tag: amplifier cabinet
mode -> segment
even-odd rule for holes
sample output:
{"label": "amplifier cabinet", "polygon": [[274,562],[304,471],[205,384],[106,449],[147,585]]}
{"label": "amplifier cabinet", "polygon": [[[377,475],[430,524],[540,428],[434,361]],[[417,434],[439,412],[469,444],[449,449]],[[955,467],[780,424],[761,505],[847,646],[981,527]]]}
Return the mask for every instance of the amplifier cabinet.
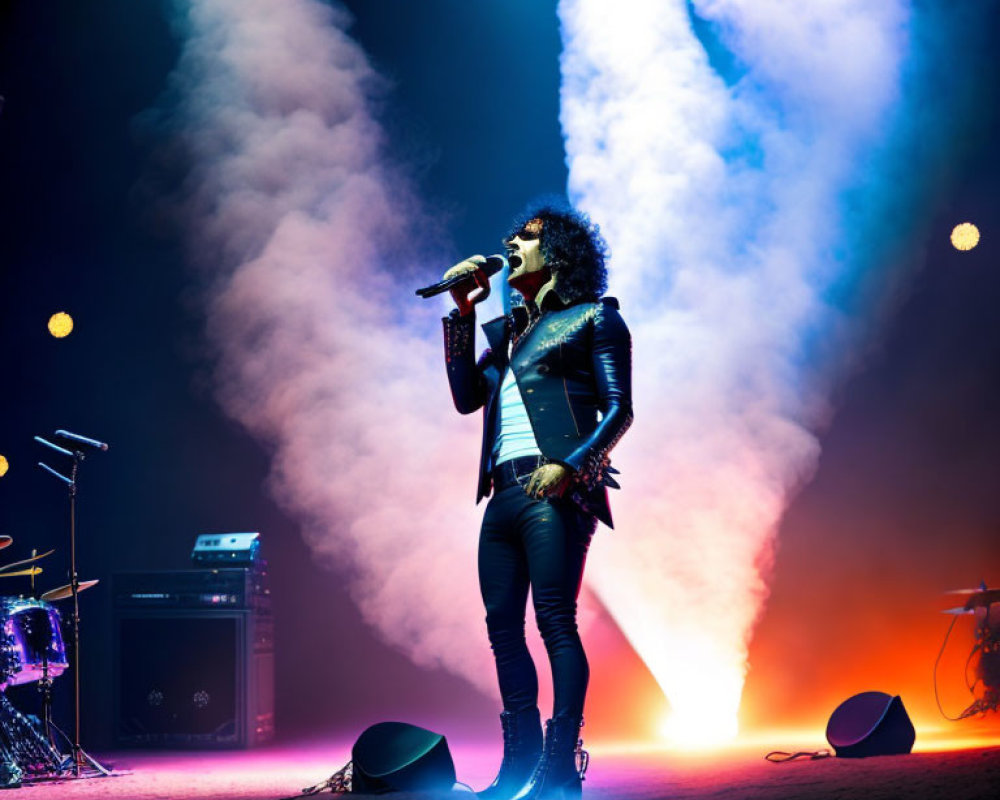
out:
{"label": "amplifier cabinet", "polygon": [[220,568],[165,571],[116,573],[113,577],[113,600],[115,608],[166,608],[249,609],[263,615],[270,614],[270,595],[267,585],[267,574],[263,564],[253,568]]}
{"label": "amplifier cabinet", "polygon": [[272,618],[246,609],[149,608],[117,606],[114,612],[114,651],[115,743],[122,746],[196,748],[242,748],[262,743],[274,737],[274,659]]}

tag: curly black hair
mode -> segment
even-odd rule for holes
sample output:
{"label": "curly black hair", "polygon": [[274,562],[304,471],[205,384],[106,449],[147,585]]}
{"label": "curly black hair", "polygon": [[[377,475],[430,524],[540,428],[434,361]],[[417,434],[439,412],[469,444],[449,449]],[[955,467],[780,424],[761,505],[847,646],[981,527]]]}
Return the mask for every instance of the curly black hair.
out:
{"label": "curly black hair", "polygon": [[515,218],[513,226],[504,238],[505,244],[520,232],[531,219],[539,219],[543,222],[540,239],[540,248],[548,266],[557,277],[558,295],[569,304],[583,301],[596,302],[607,290],[607,271],[606,262],[610,255],[608,247],[597,225],[585,214],[558,198],[547,197],[533,202]]}

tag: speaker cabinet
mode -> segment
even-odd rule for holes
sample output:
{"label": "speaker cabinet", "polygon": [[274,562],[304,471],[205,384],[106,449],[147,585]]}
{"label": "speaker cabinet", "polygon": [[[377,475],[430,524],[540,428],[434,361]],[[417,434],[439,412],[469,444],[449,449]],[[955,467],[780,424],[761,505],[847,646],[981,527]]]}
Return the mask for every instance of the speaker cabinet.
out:
{"label": "speaker cabinet", "polygon": [[915,739],[915,730],[899,697],[880,692],[865,692],[856,695],[843,702],[833,713],[828,723],[826,736],[838,757],[863,757],[875,755],[905,754],[911,752]]}
{"label": "speaker cabinet", "polygon": [[274,657],[270,615],[262,618],[248,610],[162,609],[125,608],[115,611],[115,741],[117,745],[149,747],[237,748],[253,746],[271,739],[274,731]]}

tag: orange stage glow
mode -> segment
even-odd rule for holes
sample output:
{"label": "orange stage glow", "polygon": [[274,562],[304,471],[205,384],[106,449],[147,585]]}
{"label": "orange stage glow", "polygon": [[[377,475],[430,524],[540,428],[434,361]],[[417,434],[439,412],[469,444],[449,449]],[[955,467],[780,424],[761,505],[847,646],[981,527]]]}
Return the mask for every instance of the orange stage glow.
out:
{"label": "orange stage glow", "polygon": [[3,477],[8,471],[9,465],[7,459],[2,455],[0,455],[0,477]]}
{"label": "orange stage glow", "polygon": [[[742,734],[733,741],[710,748],[675,748],[655,739],[642,742],[628,739],[602,739],[592,746],[602,754],[668,756],[673,759],[684,758],[694,761],[706,756],[716,762],[720,754],[757,753],[761,756],[773,750],[813,752],[824,749],[832,750],[824,735],[824,731],[798,728],[776,728]],[[1000,730],[995,727],[992,732],[986,731],[971,735],[964,735],[959,732],[948,732],[939,728],[916,726],[916,738],[913,753],[950,752],[1000,746]]]}
{"label": "orange stage glow", "polygon": [[[910,576],[914,583],[896,578],[872,564],[871,580],[854,582],[848,591],[833,590],[845,571],[865,570],[862,552],[858,562],[825,560],[826,575],[804,570],[776,579],[776,590],[751,645],[749,671],[740,709],[740,731],[736,738],[712,727],[718,722],[711,696],[695,698],[684,728],[653,676],[606,611],[600,607],[583,632],[591,664],[591,690],[587,701],[585,737],[606,747],[692,753],[747,748],[767,751],[828,748],[824,733],[831,713],[842,701],[862,691],[877,690],[900,695],[918,734],[914,750],[926,752],[1000,746],[1000,713],[955,722],[944,719],[935,706],[932,668],[951,618],[939,612],[955,603],[941,590],[963,582],[954,578],[939,586],[923,584],[918,574]],[[973,644],[974,617],[961,617],[954,628],[938,670],[938,687],[943,708],[954,717],[973,700],[964,682],[963,669]],[[784,595],[793,586],[794,597]],[[597,603],[589,596],[584,604]]]}

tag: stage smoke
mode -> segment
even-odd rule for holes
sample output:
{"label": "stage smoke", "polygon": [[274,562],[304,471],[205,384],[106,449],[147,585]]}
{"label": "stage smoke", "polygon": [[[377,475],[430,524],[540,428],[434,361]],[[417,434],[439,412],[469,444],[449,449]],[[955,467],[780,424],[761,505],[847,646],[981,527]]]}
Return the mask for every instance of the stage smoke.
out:
{"label": "stage smoke", "polygon": [[923,219],[918,180],[928,173],[932,146],[914,149],[914,130],[940,146],[941,123],[921,112],[920,60],[932,57],[930,40],[915,41],[922,20],[909,3],[848,0],[796,5],[756,0],[706,0],[610,4],[596,0],[563,0],[562,112],[571,198],[600,223],[613,249],[612,287],[634,335],[636,425],[616,454],[624,490],[616,501],[617,531],[596,539],[588,568],[590,582],[662,687],[674,711],[666,732],[686,743],[735,735],[749,639],[766,597],[776,528],[791,496],[814,472],[820,450],[816,434],[829,419],[829,386],[845,369],[913,249],[913,225]]}
{"label": "stage smoke", "polygon": [[445,666],[489,692],[496,691],[474,567],[478,513],[473,502],[477,418],[461,418],[452,407],[444,371],[439,317],[443,306],[414,299],[413,291],[428,275],[403,274],[398,264],[418,264],[421,255],[402,246],[419,223],[424,241],[433,236],[433,223],[422,219],[404,175],[383,157],[383,136],[370,104],[385,89],[360,48],[345,32],[350,19],[341,9],[313,0],[198,0],[180,5],[184,50],[172,78],[171,103],[175,128],[191,163],[182,203],[192,257],[208,277],[207,330],[217,358],[218,395],[224,409],[272,449],[271,488],[281,504],[302,521],[309,545],[347,582],[366,620],[419,664]]}
{"label": "stage smoke", "polygon": [[[563,116],[572,196],[602,225],[613,248],[612,285],[635,336],[636,424],[615,455],[625,490],[614,497],[617,531],[596,536],[588,578],[667,694],[675,713],[674,726],[689,741],[699,733],[693,721],[732,733],[746,666],[746,644],[764,601],[775,528],[790,496],[815,469],[830,380],[844,366],[869,300],[884,288],[915,220],[912,180],[937,144],[934,125],[923,125],[920,152],[900,130],[899,119],[921,107],[905,65],[913,19],[902,0],[873,4],[846,0],[793,8],[771,2],[694,2],[695,17],[684,2],[616,4],[563,0]],[[439,306],[412,298],[428,274],[404,274],[397,265],[422,263],[405,245],[434,233],[401,171],[388,161],[371,102],[386,89],[346,30],[350,20],[340,7],[311,0],[178,0],[184,45],[166,100],[191,167],[181,191],[191,256],[208,280],[206,311],[221,405],[272,451],[271,489],[300,521],[311,547],[346,579],[366,621],[421,665],[443,665],[489,693],[496,691],[474,573],[479,510],[472,503],[479,415],[461,418],[452,409],[442,363]]]}

